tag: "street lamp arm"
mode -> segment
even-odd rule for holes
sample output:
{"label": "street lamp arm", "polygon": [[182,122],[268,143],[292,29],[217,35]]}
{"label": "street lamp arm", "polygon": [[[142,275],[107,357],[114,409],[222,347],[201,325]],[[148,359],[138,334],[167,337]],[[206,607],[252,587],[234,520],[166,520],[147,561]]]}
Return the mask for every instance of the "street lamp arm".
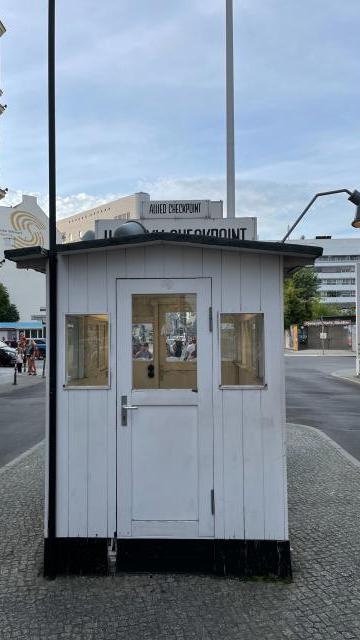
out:
{"label": "street lamp arm", "polygon": [[302,212],[296,220],[295,222],[283,238],[281,242],[284,243],[301,220],[316,200],[319,197],[323,196],[336,194],[341,193],[348,193],[351,197],[354,193],[347,189],[339,189],[337,190],[333,190],[324,192],[320,192],[315,195]]}

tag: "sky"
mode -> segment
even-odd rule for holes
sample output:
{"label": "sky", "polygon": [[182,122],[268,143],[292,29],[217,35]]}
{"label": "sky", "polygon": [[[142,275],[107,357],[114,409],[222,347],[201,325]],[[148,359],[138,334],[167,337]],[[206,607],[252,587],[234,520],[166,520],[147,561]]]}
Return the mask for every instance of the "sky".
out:
{"label": "sky", "polygon": [[[226,199],[225,100],[225,0],[57,0],[57,216],[61,218],[140,190],[150,192],[152,199]],[[279,239],[316,192],[339,188],[360,189],[360,2],[352,0],[342,3],[337,0],[234,0],[236,147],[236,215],[257,217],[260,239]],[[3,205],[19,203],[22,193],[35,194],[46,212],[48,204],[47,125],[47,2],[43,0],[1,0],[0,19],[8,30],[0,40],[2,103],[8,106],[0,121],[0,186],[10,189]],[[336,237],[355,236],[360,233],[349,226],[356,210],[343,194],[319,199],[292,237],[330,234]]]}

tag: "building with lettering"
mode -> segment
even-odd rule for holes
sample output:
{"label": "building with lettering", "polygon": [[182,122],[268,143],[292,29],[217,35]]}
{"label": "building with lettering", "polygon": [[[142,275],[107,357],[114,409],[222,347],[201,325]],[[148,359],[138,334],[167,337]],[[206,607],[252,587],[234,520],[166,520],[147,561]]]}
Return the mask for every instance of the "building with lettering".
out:
{"label": "building with lettering", "polygon": [[79,242],[87,231],[94,231],[97,238],[111,238],[117,227],[123,222],[130,219],[141,220],[146,229],[150,232],[168,232],[186,235],[204,235],[226,239],[241,240],[257,240],[256,218],[239,218],[231,219],[223,218],[223,201],[197,200],[176,200],[152,201],[148,193],[140,192],[102,205],[58,221],[57,226],[62,235],[63,242]]}

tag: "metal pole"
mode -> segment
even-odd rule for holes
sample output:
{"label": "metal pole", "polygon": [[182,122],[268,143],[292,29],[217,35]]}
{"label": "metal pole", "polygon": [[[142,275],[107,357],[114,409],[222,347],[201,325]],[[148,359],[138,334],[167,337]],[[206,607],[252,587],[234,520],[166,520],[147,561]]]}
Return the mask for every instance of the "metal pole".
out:
{"label": "metal pole", "polygon": [[48,9],[48,125],[49,147],[49,241],[48,286],[49,296],[48,300],[49,350],[49,376],[48,381],[49,387],[48,420],[48,516],[47,537],[45,541],[44,572],[48,577],[56,577],[56,552],[55,548],[56,528],[56,437],[57,425],[56,421],[57,405],[56,399],[57,369],[56,339],[57,335],[57,264],[56,241],[56,145],[55,110],[55,0],[49,0]]}
{"label": "metal pole", "polygon": [[281,241],[283,244],[307,212],[318,197],[319,197],[341,193],[348,193],[351,197],[352,193],[349,189],[340,189],[338,190],[333,190],[325,192],[320,192],[315,195],[306,207],[298,217],[295,222],[288,231]]}
{"label": "metal pole", "polygon": [[235,218],[235,147],[234,124],[234,59],[233,36],[233,0],[226,0],[226,117],[227,139],[227,218]]}
{"label": "metal pole", "polygon": [[356,265],[356,375],[360,377],[360,262],[357,262]]}

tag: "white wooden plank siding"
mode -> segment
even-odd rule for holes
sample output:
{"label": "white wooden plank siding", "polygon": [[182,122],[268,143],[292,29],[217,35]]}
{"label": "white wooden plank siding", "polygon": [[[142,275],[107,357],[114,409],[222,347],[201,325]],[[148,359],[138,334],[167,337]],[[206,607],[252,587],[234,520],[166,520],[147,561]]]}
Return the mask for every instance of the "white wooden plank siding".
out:
{"label": "white wooden plank siding", "polygon": [[261,305],[265,315],[265,343],[268,348],[268,356],[265,361],[266,379],[268,383],[268,389],[260,395],[261,401],[262,430],[263,442],[265,539],[283,540],[285,533],[284,469],[286,465],[282,423],[283,417],[282,405],[285,393],[284,380],[281,375],[283,356],[283,326],[281,322],[274,322],[273,318],[277,310],[282,308],[279,272],[280,266],[280,257],[261,256]]}
{"label": "white wooden plank siding", "polygon": [[[116,278],[211,278],[213,317],[213,361],[209,358],[208,366],[212,368],[214,437],[210,446],[214,448],[215,534],[218,538],[253,539],[287,539],[286,473],[284,435],[285,416],[282,350],[282,261],[279,257],[191,247],[154,245],[143,248],[113,249],[59,258],[58,361],[57,536],[112,537],[116,528],[116,511],[122,506],[116,503],[117,472],[116,467],[117,427],[116,368],[118,364],[116,329],[116,319],[121,307],[116,308]],[[64,313],[108,313],[110,318],[110,388],[103,390],[64,390]],[[265,316],[265,361],[266,389],[220,389],[220,352],[218,318],[220,313],[263,312]],[[123,535],[129,534],[125,524]]]}
{"label": "white wooden plank siding", "polygon": [[68,285],[69,279],[68,256],[59,256],[58,261],[58,316],[57,339],[58,359],[57,363],[58,369],[57,392],[57,480],[56,517],[56,535],[59,537],[69,537],[69,395],[63,391],[63,385],[65,377],[64,340],[64,314],[68,312],[69,306],[69,292]]}
{"label": "white wooden plank siding", "polygon": [[[245,539],[264,539],[264,489],[263,466],[263,447],[260,397],[264,390],[251,390],[247,389],[242,391],[243,401],[243,410],[242,417],[243,421],[244,491],[244,505]],[[260,284],[261,270],[260,256],[243,254],[241,258],[241,312],[257,313],[261,311],[261,288]],[[265,345],[266,352],[270,345]]]}
{"label": "white wooden plank siding", "polygon": [[[242,412],[243,392],[239,390],[225,390],[221,391],[224,431],[223,437],[224,447],[223,457],[224,463],[225,538],[244,538],[244,497],[243,474],[243,435]],[[241,255],[237,252],[222,252],[222,261],[221,285],[222,293],[222,313],[239,313],[241,309]]]}
{"label": "white wooden plank siding", "polygon": [[223,425],[222,394],[219,389],[219,375],[220,361],[218,335],[218,313],[221,309],[222,301],[221,276],[221,266],[222,256],[221,251],[208,249],[204,249],[202,253],[203,273],[203,277],[212,277],[212,304],[213,326],[213,407],[214,416],[213,418],[214,426],[214,487],[215,509],[215,537],[222,539],[225,537],[224,482],[223,435]]}

